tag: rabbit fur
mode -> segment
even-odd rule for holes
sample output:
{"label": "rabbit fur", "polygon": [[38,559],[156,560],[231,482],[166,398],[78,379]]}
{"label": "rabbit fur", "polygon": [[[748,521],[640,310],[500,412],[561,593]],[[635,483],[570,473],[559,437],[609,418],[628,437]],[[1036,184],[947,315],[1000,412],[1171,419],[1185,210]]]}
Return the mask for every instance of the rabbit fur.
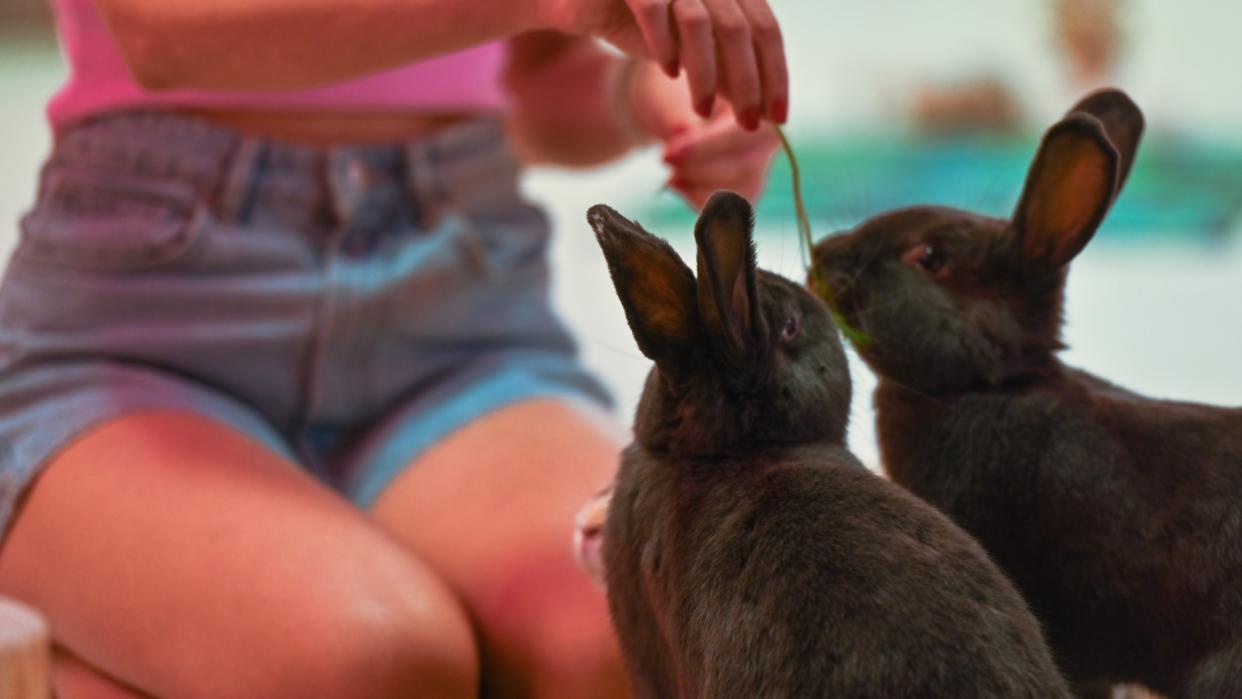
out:
{"label": "rabbit fur", "polygon": [[696,226],[697,278],[668,244],[603,204],[588,214],[638,346],[654,362],[636,413],[634,440],[624,451],[603,531],[602,555],[610,608],[637,696],[666,698],[945,697],[1067,697],[1068,689],[1054,666],[1037,623],[1014,588],[977,543],[933,508],[864,468],[845,448],[851,383],[840,339],[826,306],[800,285],[755,267],[751,206],[737,194],[722,192],[710,199]]}
{"label": "rabbit fur", "polygon": [[[879,380],[874,399],[882,461],[890,478],[943,511],[978,539],[1018,586],[1044,626],[1059,666],[1081,696],[1106,696],[1108,684],[1133,681],[1175,699],[1242,698],[1242,410],[1146,398],[1058,360],[1067,264],[1087,245],[1127,178],[1145,124],[1140,109],[1121,91],[1109,88],[1088,95],[1046,132],[1014,213],[1008,221],[944,207],[922,206],[886,212],[816,244],[810,284],[864,338],[855,346]],[[1150,333],[1170,332],[1177,320],[1150,318]],[[1237,322],[1236,303],[1222,305],[1222,322]]]}

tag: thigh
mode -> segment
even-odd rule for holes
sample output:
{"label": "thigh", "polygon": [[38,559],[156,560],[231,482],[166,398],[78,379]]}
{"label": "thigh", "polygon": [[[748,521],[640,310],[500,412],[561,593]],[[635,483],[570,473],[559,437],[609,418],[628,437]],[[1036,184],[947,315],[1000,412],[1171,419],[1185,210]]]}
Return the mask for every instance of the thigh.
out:
{"label": "thigh", "polygon": [[59,699],[75,699],[79,698],[100,699],[150,699],[150,696],[126,686],[96,669],[89,666],[66,650],[57,648],[54,652],[53,659],[52,688],[53,696]]}
{"label": "thigh", "polygon": [[448,587],[352,507],[264,447],[215,421],[181,412],[143,412],[114,419],[76,439],[52,460],[30,492],[0,552],[0,592],[28,602],[47,615],[56,642],[86,663],[128,685],[157,696],[195,697],[290,696],[390,696],[417,687],[436,697],[472,691],[474,646],[465,617]]}
{"label": "thigh", "polygon": [[581,697],[625,696],[623,671],[608,617],[605,596],[577,566],[571,546],[575,511],[613,478],[622,441],[621,431],[604,416],[587,408],[552,400],[532,400],[505,407],[453,433],[410,465],[385,489],[372,508],[373,516],[431,565],[452,585],[472,613],[482,639],[485,685],[498,696]]}

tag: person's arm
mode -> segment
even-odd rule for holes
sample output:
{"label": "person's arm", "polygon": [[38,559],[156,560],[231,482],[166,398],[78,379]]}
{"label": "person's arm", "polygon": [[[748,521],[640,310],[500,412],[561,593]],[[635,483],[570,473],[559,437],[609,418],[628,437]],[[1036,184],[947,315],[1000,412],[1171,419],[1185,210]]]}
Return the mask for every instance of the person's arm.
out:
{"label": "person's arm", "polygon": [[181,0],[95,0],[136,80],[149,89],[192,88],[221,89],[295,89],[333,83],[491,41],[540,30],[604,38],[632,55],[656,57],[671,76],[683,68],[697,111],[706,117],[718,94],[734,106],[740,124],[755,130],[762,116],[784,123],[788,105],[788,80],[780,32],[766,0],[219,0],[208,2]]}
{"label": "person's arm", "polygon": [[[545,31],[521,35],[510,41],[504,83],[510,95],[509,135],[519,156],[524,162],[579,166],[597,165],[617,157],[635,146],[662,136],[660,125],[647,120],[640,123],[634,100],[634,87],[650,77],[646,73],[661,75],[654,63],[628,58],[606,50],[594,40]],[[684,86],[680,94],[686,100]]]}
{"label": "person's arm", "polygon": [[187,88],[230,89],[289,89],[328,84],[465,48],[540,27],[538,0],[503,0],[488,3],[457,0],[217,0],[208,3],[180,0],[95,0],[136,80],[148,89]]}
{"label": "person's arm", "polygon": [[512,97],[508,131],[519,156],[526,162],[578,166],[593,165],[610,160],[643,143],[658,142],[664,146],[664,161],[670,170],[667,185],[697,208],[717,189],[733,189],[754,201],[762,189],[777,142],[772,129],[746,130],[739,126],[727,104],[718,104],[708,119],[701,118],[693,109],[684,79],[670,79],[651,61],[627,58],[605,50],[593,41],[542,31],[513,39],[505,80]]}

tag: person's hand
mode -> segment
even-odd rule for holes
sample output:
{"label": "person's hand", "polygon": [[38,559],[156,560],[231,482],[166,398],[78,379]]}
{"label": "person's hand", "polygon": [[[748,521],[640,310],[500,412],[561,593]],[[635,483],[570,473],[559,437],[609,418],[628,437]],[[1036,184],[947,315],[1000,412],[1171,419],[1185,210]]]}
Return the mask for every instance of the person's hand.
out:
{"label": "person's hand", "polygon": [[756,130],[763,116],[777,123],[785,123],[788,111],[788,75],[781,31],[767,0],[538,0],[545,21],[557,31],[601,37],[630,54],[652,58],[673,78],[684,67],[694,110],[705,119],[716,113],[716,95],[726,98],[738,123],[748,130]]}
{"label": "person's hand", "polygon": [[771,127],[749,131],[739,127],[728,105],[720,104],[706,120],[691,110],[685,92],[684,79],[670,80],[651,67],[643,66],[634,77],[629,101],[636,127],[663,144],[663,160],[670,170],[667,186],[687,200],[695,209],[700,209],[714,192],[721,189],[733,190],[754,202],[763,189],[772,159],[780,143]]}
{"label": "person's hand", "polygon": [[747,131],[739,128],[730,111],[725,108],[705,122],[698,124],[668,140],[664,149],[664,161],[671,169],[667,185],[683,197],[696,209],[701,209],[716,190],[726,189],[737,192],[752,202],[756,201],[766,182],[772,159],[780,143],[770,129]]}

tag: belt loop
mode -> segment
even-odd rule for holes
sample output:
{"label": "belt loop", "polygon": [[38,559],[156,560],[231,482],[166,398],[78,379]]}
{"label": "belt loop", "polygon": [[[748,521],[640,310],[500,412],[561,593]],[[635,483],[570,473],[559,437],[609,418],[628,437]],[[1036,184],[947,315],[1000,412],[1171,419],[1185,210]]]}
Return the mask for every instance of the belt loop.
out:
{"label": "belt loop", "polygon": [[221,220],[231,222],[242,219],[251,204],[259,173],[257,172],[265,147],[265,142],[255,136],[243,136],[238,139],[231,155],[226,161],[218,191],[217,206]]}
{"label": "belt loop", "polygon": [[420,228],[426,230],[434,226],[439,215],[443,211],[442,189],[431,143],[428,139],[409,141],[404,148],[404,164],[406,184],[409,197],[415,208],[414,214]]}

